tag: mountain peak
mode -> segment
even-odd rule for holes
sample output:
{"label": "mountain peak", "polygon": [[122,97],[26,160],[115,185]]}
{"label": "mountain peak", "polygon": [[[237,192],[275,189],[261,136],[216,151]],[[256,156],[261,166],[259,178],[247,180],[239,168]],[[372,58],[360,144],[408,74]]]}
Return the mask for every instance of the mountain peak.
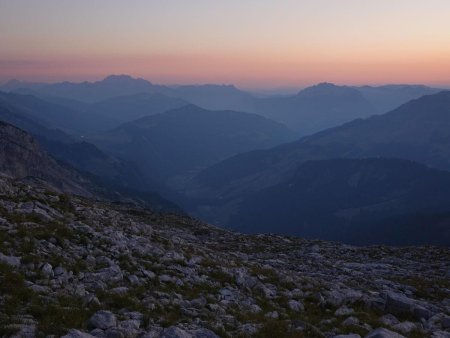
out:
{"label": "mountain peak", "polygon": [[302,90],[297,94],[300,95],[329,95],[343,93],[358,93],[356,90],[350,87],[346,86],[341,86],[326,82],[323,82],[306,88]]}
{"label": "mountain peak", "polygon": [[102,80],[105,81],[113,81],[126,80],[130,80],[134,79],[129,75],[125,74],[112,74],[107,76]]}
{"label": "mountain peak", "polygon": [[339,87],[333,83],[329,82],[322,82],[312,87],[325,88],[334,88]]}
{"label": "mountain peak", "polygon": [[140,78],[133,78],[132,76],[125,74],[111,74],[106,77],[101,81],[99,82],[108,83],[128,83],[141,82],[145,82],[150,84],[150,82],[144,79]]}

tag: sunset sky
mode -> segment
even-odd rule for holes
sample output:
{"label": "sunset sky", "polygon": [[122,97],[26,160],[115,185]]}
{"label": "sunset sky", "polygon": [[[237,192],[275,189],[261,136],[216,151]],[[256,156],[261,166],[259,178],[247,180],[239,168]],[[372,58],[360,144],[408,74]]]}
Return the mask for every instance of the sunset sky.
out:
{"label": "sunset sky", "polygon": [[244,88],[265,88],[285,86],[302,86],[325,81],[348,84],[420,83],[443,86],[450,86],[450,0],[214,0],[0,0],[0,83],[12,78],[35,81],[96,80],[112,73],[139,76],[156,83],[233,83]]}

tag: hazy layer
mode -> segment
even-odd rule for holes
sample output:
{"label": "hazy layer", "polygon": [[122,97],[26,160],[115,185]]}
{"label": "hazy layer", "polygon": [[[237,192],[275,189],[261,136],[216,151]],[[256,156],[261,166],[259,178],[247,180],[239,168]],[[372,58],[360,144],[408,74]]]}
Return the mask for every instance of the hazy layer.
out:
{"label": "hazy layer", "polygon": [[450,71],[450,19],[450,2],[446,0],[384,0],[372,1],[350,0],[321,0],[299,1],[252,0],[240,1],[181,0],[83,1],[48,0],[33,1],[17,0],[0,0],[0,82],[10,78],[49,80],[96,79],[110,73],[127,73],[146,77],[161,83],[214,82],[232,82],[241,86],[256,87],[302,85],[323,81],[354,84],[399,82],[449,85]]}

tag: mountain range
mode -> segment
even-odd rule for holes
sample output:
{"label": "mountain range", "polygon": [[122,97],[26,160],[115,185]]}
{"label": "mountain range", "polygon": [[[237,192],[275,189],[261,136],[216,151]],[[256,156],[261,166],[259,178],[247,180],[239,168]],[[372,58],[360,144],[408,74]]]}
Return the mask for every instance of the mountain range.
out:
{"label": "mountain range", "polygon": [[[133,164],[112,156],[103,152],[92,144],[89,144],[77,135],[73,128],[72,120],[84,125],[82,119],[76,119],[79,113],[29,95],[7,94],[0,92],[0,120],[18,127],[31,134],[38,140],[43,149],[56,158],[69,164],[78,170],[92,174],[110,182],[118,182],[127,188],[150,187],[154,183],[146,182]],[[70,126],[70,134],[66,133],[64,126]]]}
{"label": "mountain range", "polygon": [[[0,174],[37,186],[43,186],[59,192],[104,200],[127,202],[158,211],[182,212],[181,208],[152,191],[142,191],[122,185],[120,181],[109,179],[78,170],[67,162],[57,160],[46,152],[32,135],[10,124],[0,121]],[[87,162],[90,158],[84,158],[86,152],[83,152],[82,160]],[[107,172],[101,171],[105,176]]]}
{"label": "mountain range", "polygon": [[83,102],[92,103],[117,96],[129,95],[148,91],[159,90],[160,86],[153,84],[146,80],[138,78],[132,78],[126,75],[110,75],[100,81],[75,83],[70,82],[52,83],[30,83],[14,80],[10,81],[3,85],[2,89],[8,91],[12,91],[25,94],[31,94],[42,97],[49,98],[56,98],[60,97]]}
{"label": "mountain range", "polygon": [[322,83],[320,84],[306,88],[295,95],[286,97],[265,98],[259,100],[255,109],[261,114],[268,117],[281,122],[297,131],[299,135],[307,135],[325,129],[339,125],[357,118],[373,115],[376,111],[375,107],[355,88],[344,86],[338,86],[328,83]]}
{"label": "mountain range", "polygon": [[[140,203],[158,210],[185,210],[207,221],[243,232],[267,232],[343,241],[354,244],[366,243],[415,244],[421,243],[448,244],[449,207],[447,192],[449,187],[447,174],[450,169],[450,93],[423,86],[394,85],[377,87],[349,87],[324,83],[301,90],[298,94],[274,97],[257,97],[231,86],[219,85],[163,86],[127,76],[111,76],[101,81],[93,82],[50,84],[8,83],[0,94],[0,119],[23,130],[8,134],[5,130],[3,161],[4,173],[11,175],[17,170],[21,179],[34,176],[54,186],[67,187],[105,199]],[[28,142],[14,144],[12,134]],[[42,163],[43,172],[34,171],[35,163]],[[386,114],[382,112],[396,104],[402,104]],[[20,156],[21,147],[27,150]]]}
{"label": "mountain range", "polygon": [[[405,104],[386,114],[358,120],[267,150],[259,150],[237,155],[208,168],[192,179],[188,188],[190,198],[199,200],[194,209],[197,214],[216,223],[230,225],[231,220],[236,220],[242,201],[251,196],[255,196],[292,178],[300,166],[307,161],[341,158],[353,159],[376,158],[398,158],[418,162],[428,166],[445,170],[450,170],[450,92],[446,91],[426,96]],[[280,199],[279,203],[290,203],[290,199]],[[330,192],[324,192],[324,199]],[[254,213],[256,222],[258,214]],[[283,227],[277,229],[282,231]]]}
{"label": "mountain range", "polygon": [[[111,75],[100,81],[75,83],[66,82],[49,84],[43,83],[30,83],[14,80],[0,86],[0,90],[31,94],[73,109],[95,113],[112,119],[109,129],[114,127],[114,118],[119,116],[119,122],[131,121],[136,118],[161,112],[165,109],[176,108],[181,100],[209,110],[232,110],[259,114],[285,124],[300,136],[309,134],[350,121],[356,118],[364,118],[374,114],[381,114],[393,109],[402,104],[427,94],[437,93],[440,89],[416,85],[394,85],[374,87],[367,86],[359,87],[340,86],[328,83],[323,83],[304,89],[293,95],[266,97],[259,97],[230,85],[190,85],[170,86],[154,84],[146,80],[133,78],[127,75]],[[135,95],[142,95],[143,93],[156,95],[151,99],[135,97],[136,101],[131,104],[130,100]],[[131,96],[131,98],[115,99],[120,96]],[[92,127],[98,127],[94,122]],[[98,103],[107,100],[102,104]]]}
{"label": "mountain range", "polygon": [[123,123],[128,122],[151,115],[162,113],[166,111],[188,105],[187,101],[178,98],[172,97],[159,93],[148,93],[144,92],[142,93],[123,96],[112,97],[92,104],[84,108],[85,113],[94,115],[97,114],[113,121],[107,125],[102,126],[102,130],[111,129],[118,126]]}
{"label": "mountain range", "polygon": [[252,187],[248,185],[242,185],[237,181],[250,181],[260,188],[279,183],[280,179],[293,172],[299,164],[308,160],[332,158],[391,157],[407,159],[423,163],[430,166],[443,169],[450,170],[450,137],[449,133],[450,123],[450,91],[444,91],[437,94],[425,96],[409,102],[386,114],[374,116],[366,119],[358,119],[334,128],[329,129],[271,149],[255,151],[237,155],[207,169],[197,177],[198,183],[220,189],[225,183],[229,186],[236,184],[244,189]]}
{"label": "mountain range", "polygon": [[133,162],[137,164],[141,171],[153,177],[164,180],[177,175],[184,175],[196,172],[235,154],[251,150],[266,148],[294,139],[294,133],[283,125],[255,114],[230,111],[211,111],[192,105],[188,105],[162,113],[144,117],[134,121],[126,123],[112,130],[92,136],[89,140],[104,150]]}

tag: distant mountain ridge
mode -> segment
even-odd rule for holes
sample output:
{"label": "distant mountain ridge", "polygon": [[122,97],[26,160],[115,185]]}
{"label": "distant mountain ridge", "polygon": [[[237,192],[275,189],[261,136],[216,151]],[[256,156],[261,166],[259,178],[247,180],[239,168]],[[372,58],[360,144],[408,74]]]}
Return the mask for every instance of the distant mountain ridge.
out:
{"label": "distant mountain ridge", "polygon": [[300,140],[278,146],[271,149],[254,151],[237,155],[208,168],[195,177],[187,189],[191,198],[209,202],[205,205],[200,202],[196,210],[208,210],[208,216],[216,214],[224,221],[231,214],[230,205],[236,210],[236,203],[245,196],[281,183],[288,177],[292,176],[300,165],[306,161],[336,158],[353,158],[384,157],[406,159],[444,170],[450,170],[450,91],[445,91],[437,94],[426,96],[410,102],[387,114],[361,119],[302,138]]}
{"label": "distant mountain ridge", "polygon": [[[75,83],[66,82],[50,84],[11,81],[0,88],[4,90],[39,96],[73,109],[89,110],[93,113],[97,110],[83,107],[86,103],[91,104],[121,96],[130,96],[144,93],[164,95],[175,100],[182,100],[209,110],[233,110],[259,114],[284,124],[297,132],[299,136],[310,134],[350,121],[356,118],[364,118],[374,114],[380,114],[391,110],[406,102],[424,95],[436,93],[441,90],[420,85],[390,85],[374,87],[368,86],[355,87],[347,86],[340,86],[328,83],[323,83],[303,89],[296,94],[273,97],[258,97],[231,85],[217,85],[213,84],[168,86],[154,84],[146,80],[125,75],[111,75],[100,81]],[[113,115],[119,113],[123,118],[127,113],[127,109],[121,109],[120,105],[115,107]],[[144,116],[142,110],[136,115],[136,107],[130,107],[130,115],[136,118]],[[157,99],[153,110],[148,109],[148,116],[164,111],[158,109]],[[177,108],[169,105],[167,109]]]}
{"label": "distant mountain ridge", "polygon": [[[422,86],[353,87],[322,83],[305,89],[292,96],[258,98],[229,85],[159,86],[142,79],[134,79],[128,76],[111,76],[101,81],[44,85],[35,84],[17,90],[25,94],[0,92],[0,119],[20,127],[35,136],[36,147],[26,146],[23,158],[18,148],[11,147],[13,136],[2,146],[15,151],[3,154],[3,169],[9,176],[16,170],[24,175],[37,176],[59,185],[99,192],[103,198],[136,201],[157,208],[181,209],[152,191],[158,191],[206,220],[247,232],[274,232],[358,243],[381,243],[383,236],[388,236],[393,244],[419,244],[421,237],[426,243],[447,244],[448,235],[446,224],[450,224],[448,173],[432,168],[450,170],[450,91],[434,93],[435,89]],[[432,93],[408,102],[383,115],[376,115],[386,108],[423,92]],[[259,114],[219,108],[223,106],[241,107]],[[47,172],[31,172],[37,160]],[[402,232],[412,231],[407,241],[401,241]],[[193,101],[212,108],[208,109],[189,103]],[[13,81],[7,85],[11,88],[22,85]],[[295,131],[290,130],[286,125],[294,126]],[[13,159],[9,168],[7,158]],[[311,134],[298,139],[298,135]]]}
{"label": "distant mountain ridge", "polygon": [[306,135],[350,121],[357,118],[372,116],[376,111],[372,104],[355,88],[344,86],[339,86],[329,83],[322,83],[303,90],[293,96],[277,98],[268,98],[259,100],[257,104],[256,111],[263,115],[275,120],[279,121],[297,131],[302,135]]}
{"label": "distant mountain ridge", "polygon": [[77,83],[67,82],[44,84],[30,84],[18,82],[6,84],[7,89],[22,93],[32,94],[45,97],[62,97],[91,103],[117,96],[127,95],[156,90],[161,90],[162,86],[154,85],[148,81],[140,78],[133,78],[127,75],[110,75],[100,81],[92,82],[83,82]]}
{"label": "distant mountain ridge", "polygon": [[385,85],[383,86],[368,86],[352,87],[359,91],[363,96],[374,108],[376,114],[383,114],[407,102],[425,95],[436,94],[444,89],[432,88],[422,85]]}
{"label": "distant mountain ridge", "polygon": [[173,109],[190,104],[185,100],[159,93],[142,92],[141,93],[123,96],[112,97],[92,104],[84,109],[87,114],[97,114],[113,121],[106,126],[101,130],[113,129],[123,123],[135,120],[147,116],[158,114]]}
{"label": "distant mountain ridge", "polygon": [[163,179],[201,169],[237,153],[253,149],[266,148],[294,139],[294,134],[285,126],[255,114],[231,111],[210,111],[191,104],[162,113],[149,116],[124,124],[113,130],[100,134],[88,139],[104,150],[132,161],[138,164],[142,171],[152,176]]}
{"label": "distant mountain ridge", "polygon": [[240,154],[222,162],[200,174],[199,179],[206,178],[215,171],[228,167],[227,178],[233,180],[234,172],[237,180],[241,176],[239,162],[243,165],[247,160],[258,161],[261,165],[252,166],[242,167],[249,174],[261,172],[269,168],[271,163],[289,170],[289,165],[281,166],[283,159],[288,157],[298,163],[308,160],[335,157],[358,157],[383,156],[404,158],[419,162],[442,169],[450,169],[450,152],[446,145],[450,142],[450,91],[444,91],[437,94],[425,96],[407,103],[389,113],[364,119],[359,119],[334,128],[329,129],[271,149]]}
{"label": "distant mountain ridge", "polygon": [[205,85],[186,85],[171,87],[171,92],[166,93],[174,97],[178,97],[193,104],[209,110],[230,110],[254,113],[258,113],[256,106],[257,99],[249,93],[239,89],[232,85],[203,84]]}

